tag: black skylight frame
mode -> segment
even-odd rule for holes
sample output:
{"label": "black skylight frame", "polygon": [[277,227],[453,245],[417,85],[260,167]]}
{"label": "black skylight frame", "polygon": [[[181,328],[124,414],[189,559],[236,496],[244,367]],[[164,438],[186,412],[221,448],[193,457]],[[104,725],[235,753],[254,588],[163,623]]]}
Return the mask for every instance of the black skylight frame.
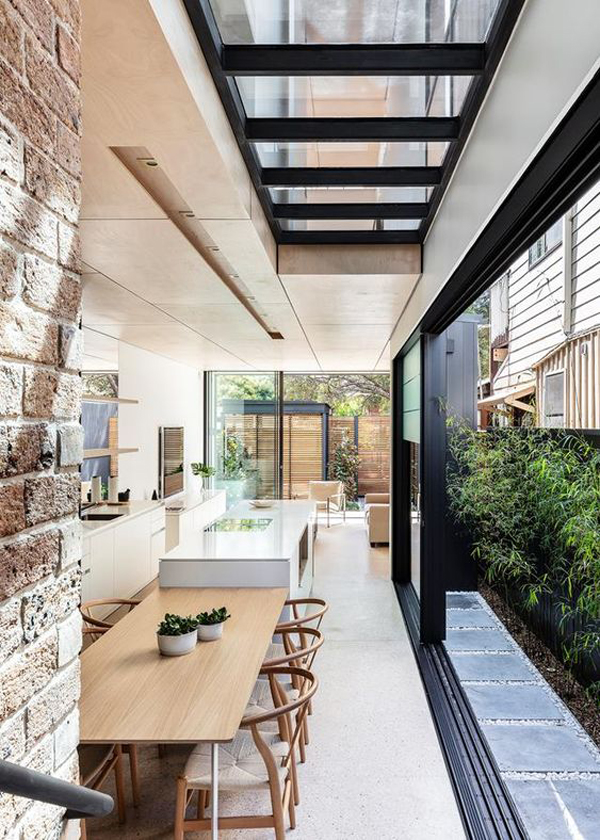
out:
{"label": "black skylight frame", "polygon": [[[525,1],[521,0],[501,0],[484,43],[361,44],[224,44],[209,0],[183,0],[275,240],[281,244],[384,244],[421,243],[425,238]],[[301,117],[247,118],[234,76],[340,76],[469,75],[473,77],[458,117],[365,117],[357,118]],[[322,167],[263,167],[252,145],[255,141],[347,141],[450,141],[442,166]],[[353,204],[273,204],[268,188],[274,186],[299,187],[434,186],[428,203],[405,205],[387,203]],[[277,219],[364,219],[368,211],[368,218],[422,218],[419,230],[325,230],[283,231]]]}

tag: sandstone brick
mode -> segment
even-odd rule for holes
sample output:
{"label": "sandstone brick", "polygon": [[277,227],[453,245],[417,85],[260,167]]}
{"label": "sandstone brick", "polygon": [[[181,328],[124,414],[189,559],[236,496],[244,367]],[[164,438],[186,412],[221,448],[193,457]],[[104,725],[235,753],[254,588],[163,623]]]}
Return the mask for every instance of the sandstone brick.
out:
{"label": "sandstone brick", "polygon": [[28,145],[25,150],[25,187],[34,198],[71,222],[75,223],[78,218],[81,195],[79,182],[63,170],[52,165],[48,159],[39,154]]}
{"label": "sandstone brick", "polygon": [[12,299],[18,293],[20,286],[22,259],[18,253],[6,243],[0,241],[0,298],[6,300]]}
{"label": "sandstone brick", "polygon": [[80,0],[50,0],[52,6],[58,18],[68,26],[74,36],[78,39],[81,23],[81,5]]}
{"label": "sandstone brick", "polygon": [[59,363],[60,367],[68,370],[75,370],[79,371],[81,369],[83,354],[83,333],[80,328],[70,327],[61,324],[59,332]]}
{"label": "sandstone brick", "polygon": [[0,429],[0,478],[4,478],[37,471],[50,467],[54,460],[55,447],[47,425],[43,424],[29,425],[9,425],[1,424]]}
{"label": "sandstone brick", "polygon": [[58,236],[58,262],[64,267],[76,273],[80,273],[81,268],[80,264],[81,246],[78,230],[59,221]]}
{"label": "sandstone brick", "polygon": [[0,204],[2,211],[0,218],[0,231],[25,247],[39,252],[55,260],[57,253],[57,225],[55,217],[47,210],[18,189],[8,184],[0,183]]}
{"label": "sandstone brick", "polygon": [[[24,486],[21,481],[20,483],[0,485],[0,537],[4,537],[14,535],[26,527],[25,519],[24,500]],[[2,577],[2,570],[0,567],[0,580]],[[0,548],[0,558],[3,552]],[[0,589],[2,585],[0,582]]]}
{"label": "sandstone brick", "polygon": [[[48,830],[48,814],[51,813],[58,829],[60,824],[54,815],[60,813],[52,806],[48,806],[41,803],[31,806],[31,801],[21,797],[2,797],[0,799],[0,825],[9,826],[18,818],[27,812],[21,823],[8,836],[7,840],[32,840],[35,834],[36,840],[41,836],[45,840],[59,840],[58,835]],[[20,763],[40,772],[51,773],[53,766],[53,738],[49,734],[31,754],[27,755]]]}
{"label": "sandstone brick", "polygon": [[[22,177],[22,155],[21,146],[18,138],[15,133],[0,125],[0,174],[14,181],[20,181]],[[2,22],[0,17],[0,32],[2,27]],[[1,14],[1,5],[0,7],[0,16]]]}
{"label": "sandstone brick", "polygon": [[36,312],[17,301],[5,303],[0,302],[0,355],[50,364],[55,364],[58,356],[58,326],[55,321],[44,314]]}
{"label": "sandstone brick", "polygon": [[54,147],[56,132],[56,121],[49,109],[40,102],[32,91],[21,83],[13,71],[0,61],[0,89],[2,93],[2,114],[8,120],[33,144],[41,150],[50,153]]}
{"label": "sandstone brick", "polygon": [[3,35],[0,39],[0,54],[9,64],[20,72],[22,72],[23,66],[23,39],[22,26],[18,18],[9,8],[5,3],[0,3],[0,31]]}
{"label": "sandstone brick", "polygon": [[23,289],[23,297],[26,302],[36,307],[60,316],[64,318],[75,319],[79,316],[81,301],[81,285],[78,278],[72,277],[59,267],[47,263],[32,255],[26,255],[25,262]]}
{"label": "sandstone brick", "polygon": [[80,584],[81,574],[78,567],[74,567],[57,578],[51,577],[41,583],[32,590],[24,594],[22,598],[22,617],[24,642],[30,642],[42,635],[47,629],[54,626],[77,608],[80,598]]}
{"label": "sandstone brick", "polygon": [[81,649],[82,643],[82,619],[79,610],[75,609],[70,616],[60,623],[57,628],[58,636],[58,666],[61,667],[72,661],[78,662],[77,658]]}
{"label": "sandstone brick", "polygon": [[56,67],[50,58],[37,44],[32,37],[26,37],[26,72],[29,83],[32,89],[69,128],[78,131],[80,127],[80,97],[78,88]]}
{"label": "sandstone brick", "polygon": [[22,403],[22,371],[20,367],[16,365],[0,364],[0,416],[14,416],[20,414]]}
{"label": "sandstone brick", "polygon": [[26,726],[27,748],[31,749],[46,733],[50,732],[57,723],[67,715],[79,698],[80,690],[80,671],[78,659],[73,665],[58,674],[52,681],[47,688],[33,697],[27,708],[27,721]]}
{"label": "sandstone brick", "polygon": [[55,530],[38,534],[25,536],[7,544],[0,546],[0,601],[13,596],[26,587],[41,580],[51,574],[57,567],[59,559],[59,532]]}
{"label": "sandstone brick", "polygon": [[56,45],[58,60],[61,67],[77,84],[80,78],[80,50],[77,41],[74,40],[63,26],[58,25],[56,31]]}
{"label": "sandstone brick", "polygon": [[63,570],[74,564],[79,562],[82,556],[82,544],[81,523],[78,517],[60,528],[60,565]]}
{"label": "sandstone brick", "polygon": [[35,802],[27,811],[20,822],[18,828],[20,831],[20,837],[29,840],[61,840],[62,831],[61,826],[61,818],[65,810],[56,806],[39,802]]}
{"label": "sandstone brick", "polygon": [[56,633],[50,633],[34,642],[10,660],[0,672],[0,676],[2,712],[5,717],[14,713],[27,703],[34,695],[42,690],[49,682],[56,668],[57,654],[57,638]]}
{"label": "sandstone brick", "polygon": [[65,126],[59,122],[57,126],[56,151],[55,158],[57,163],[77,178],[81,178],[81,153],[80,140],[79,136],[71,131]]}
{"label": "sandstone brick", "polygon": [[80,412],[81,388],[81,379],[77,374],[60,373],[44,368],[25,367],[23,409],[27,417],[50,417],[75,419],[79,417]]}
{"label": "sandstone brick", "polygon": [[46,0],[9,0],[13,7],[18,11],[29,26],[33,33],[44,47],[51,51],[53,47],[53,22],[51,9]]}
{"label": "sandstone brick", "polygon": [[80,465],[83,459],[83,428],[78,424],[70,424],[59,427],[58,432],[58,462],[60,467]]}
{"label": "sandstone brick", "polygon": [[80,491],[80,474],[70,473],[29,479],[25,479],[25,512],[27,525],[30,526],[69,515],[78,510]]}
{"label": "sandstone brick", "polygon": [[19,646],[21,642],[23,634],[21,620],[21,605],[18,597],[8,601],[0,606],[0,662],[4,662]]}
{"label": "sandstone brick", "polygon": [[79,715],[78,710],[74,709],[69,715],[57,728],[54,734],[54,750],[55,764],[59,765],[66,761],[76,749],[79,741]]}
{"label": "sandstone brick", "polygon": [[26,746],[25,731],[25,712],[22,712],[4,723],[0,729],[0,759],[14,762],[18,762],[24,755]]}

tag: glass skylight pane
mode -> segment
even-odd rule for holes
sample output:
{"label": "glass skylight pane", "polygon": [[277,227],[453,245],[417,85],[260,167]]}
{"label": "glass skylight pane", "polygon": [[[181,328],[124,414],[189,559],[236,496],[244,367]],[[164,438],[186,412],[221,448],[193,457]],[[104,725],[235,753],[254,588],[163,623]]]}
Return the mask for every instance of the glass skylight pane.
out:
{"label": "glass skylight pane", "polygon": [[445,142],[337,142],[262,142],[253,144],[262,167],[362,167],[393,166],[437,166],[441,165],[449,144]]}
{"label": "glass skylight pane", "polygon": [[248,118],[318,117],[423,117],[429,115],[432,98],[437,102],[435,116],[454,116],[459,114],[465,94],[472,77],[460,77],[460,85],[455,77],[397,76],[329,76],[295,77],[242,76],[235,79]]}
{"label": "glass skylight pane", "polygon": [[291,188],[280,187],[282,188],[271,188],[269,192],[273,203],[291,203],[295,204],[320,203],[339,203],[358,204],[362,203],[395,202],[399,203],[410,202],[426,202],[431,194],[432,188],[416,187],[355,187],[335,188],[327,187],[307,188],[303,187]]}
{"label": "glass skylight pane", "polygon": [[383,227],[373,219],[367,220],[350,219],[322,220],[303,220],[279,219],[282,230],[289,231],[333,231],[358,230],[362,231],[387,230],[396,230],[417,231],[420,225],[420,220],[383,220]]}
{"label": "glass skylight pane", "polygon": [[428,0],[376,0],[324,0],[210,0],[224,43],[302,44],[335,43],[393,43],[467,41],[484,41],[499,5],[499,0]]}

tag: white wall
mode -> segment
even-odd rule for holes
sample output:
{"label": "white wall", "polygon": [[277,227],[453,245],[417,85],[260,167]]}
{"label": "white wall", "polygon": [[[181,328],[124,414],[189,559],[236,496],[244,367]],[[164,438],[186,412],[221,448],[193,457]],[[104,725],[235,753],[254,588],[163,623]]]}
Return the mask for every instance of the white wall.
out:
{"label": "white wall", "polygon": [[391,339],[392,359],[410,335],[457,265],[506,194],[599,65],[600,11],[598,0],[578,0],[577,4],[559,0],[528,0],[504,56],[424,246],[423,273]]}
{"label": "white wall", "polygon": [[203,460],[203,374],[197,370],[136,347],[119,342],[119,393],[121,397],[138,399],[139,405],[119,405],[119,447],[138,447],[140,452],[121,455],[119,459],[119,490],[130,488],[132,500],[149,498],[158,485],[158,427],[167,425],[184,426],[185,464],[185,489],[191,491],[194,486],[189,464],[193,461]]}

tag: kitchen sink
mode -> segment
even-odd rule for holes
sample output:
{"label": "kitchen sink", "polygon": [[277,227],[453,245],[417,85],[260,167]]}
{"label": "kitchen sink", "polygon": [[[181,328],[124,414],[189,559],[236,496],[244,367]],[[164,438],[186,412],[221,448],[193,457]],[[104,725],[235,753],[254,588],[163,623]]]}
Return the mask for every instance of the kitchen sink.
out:
{"label": "kitchen sink", "polygon": [[124,515],[124,513],[111,513],[92,512],[88,513],[82,513],[81,519],[85,521],[108,521],[113,520],[120,517]]}

